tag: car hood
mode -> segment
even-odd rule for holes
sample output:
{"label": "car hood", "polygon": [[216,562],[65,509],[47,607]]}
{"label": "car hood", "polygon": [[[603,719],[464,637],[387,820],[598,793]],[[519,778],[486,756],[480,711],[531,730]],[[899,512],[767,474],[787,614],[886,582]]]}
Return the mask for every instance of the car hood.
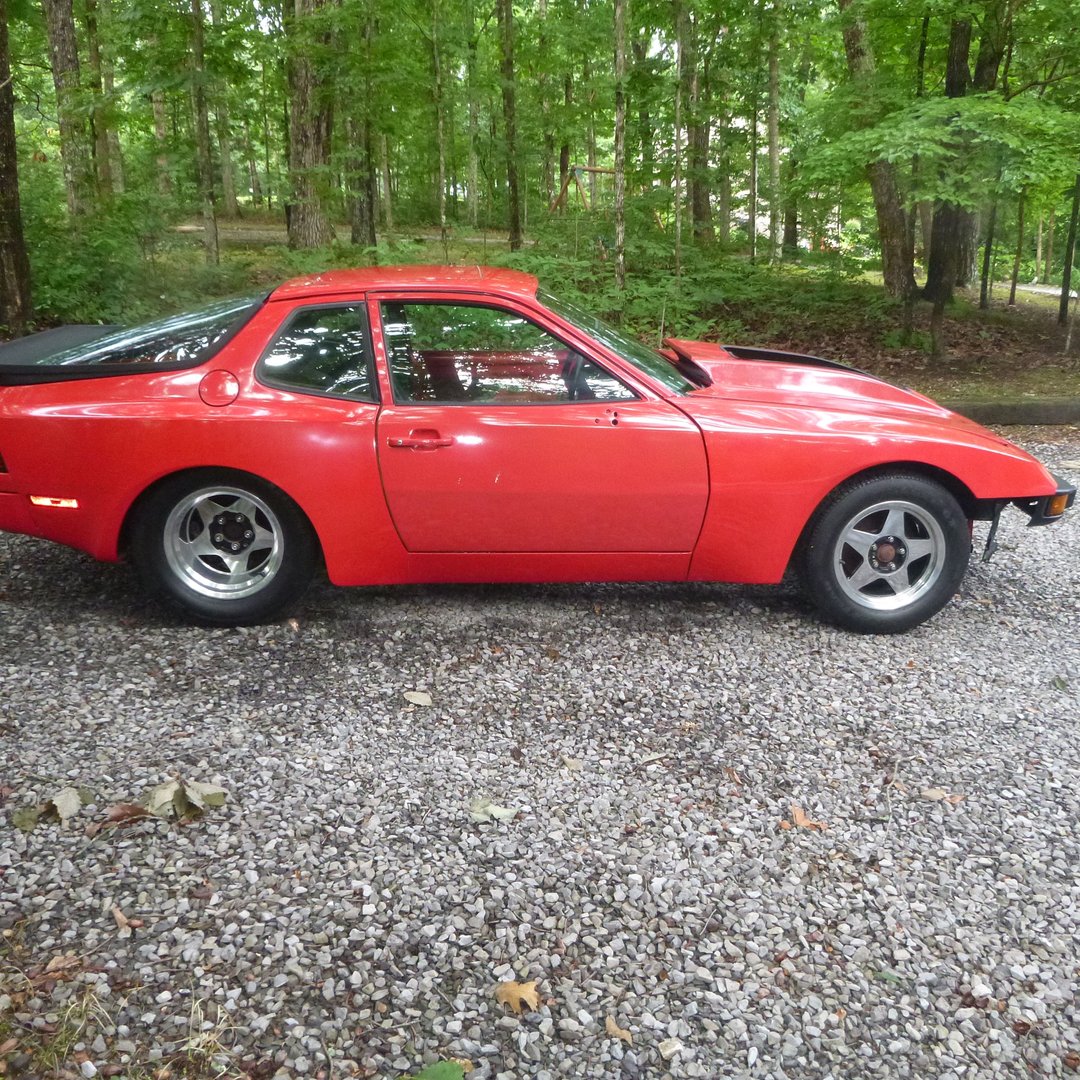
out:
{"label": "car hood", "polygon": [[709,375],[711,383],[692,392],[691,397],[706,397],[733,401],[813,408],[911,420],[918,419],[978,434],[997,443],[1009,443],[982,426],[945,408],[924,395],[891,384],[867,373],[834,361],[787,352],[668,338],[664,343],[673,359],[692,362]]}

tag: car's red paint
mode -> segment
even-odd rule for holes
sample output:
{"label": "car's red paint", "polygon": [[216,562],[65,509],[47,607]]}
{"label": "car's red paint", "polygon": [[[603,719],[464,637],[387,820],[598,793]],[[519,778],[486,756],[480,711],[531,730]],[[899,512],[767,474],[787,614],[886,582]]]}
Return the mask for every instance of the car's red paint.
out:
{"label": "car's red paint", "polygon": [[[0,529],[50,538],[110,561],[121,557],[125,525],[147,490],[176,472],[210,466],[240,470],[268,480],[292,497],[314,526],[331,580],[342,585],[424,581],[671,580],[779,581],[814,510],[840,483],[866,470],[900,464],[940,476],[975,501],[1051,495],[1057,483],[1039,463],[1009,442],[917,395],[853,372],[796,363],[739,359],[718,345],[674,343],[712,375],[712,385],[679,394],[538,302],[534,277],[508,270],[402,267],[333,272],[295,280],[279,287],[240,332],[202,367],[0,388]],[[395,404],[379,303],[420,298],[491,304],[527,317],[629,386],[636,400],[615,402]],[[276,389],[258,381],[255,364],[277,330],[298,307],[336,302],[366,302],[381,405]],[[30,507],[30,494],[78,499],[78,510]]]}

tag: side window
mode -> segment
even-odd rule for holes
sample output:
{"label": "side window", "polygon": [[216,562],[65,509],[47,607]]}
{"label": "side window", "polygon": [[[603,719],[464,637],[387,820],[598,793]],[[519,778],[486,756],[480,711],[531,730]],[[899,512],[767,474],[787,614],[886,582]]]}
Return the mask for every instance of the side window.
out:
{"label": "side window", "polygon": [[615,377],[522,316],[499,308],[462,304],[452,305],[423,302],[390,302],[381,304],[382,325],[390,364],[395,400],[400,403],[427,403],[548,404],[592,400],[627,401],[636,395]]}
{"label": "side window", "polygon": [[260,379],[270,385],[296,391],[377,402],[378,396],[370,357],[368,328],[364,304],[356,304],[303,309],[293,316],[272,342],[259,363],[258,372]]}

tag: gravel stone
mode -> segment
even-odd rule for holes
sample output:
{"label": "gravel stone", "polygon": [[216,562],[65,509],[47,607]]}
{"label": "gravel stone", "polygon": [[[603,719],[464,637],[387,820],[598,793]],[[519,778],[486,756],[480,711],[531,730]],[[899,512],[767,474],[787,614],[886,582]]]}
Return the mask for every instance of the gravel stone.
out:
{"label": "gravel stone", "polygon": [[[1009,1078],[1065,1075],[1080,1044],[1077,962],[1080,945],[1080,511],[1052,528],[1030,530],[1008,511],[992,563],[974,562],[957,598],[931,623],[899,638],[855,637],[818,622],[792,588],[667,585],[440,586],[347,591],[316,584],[295,620],[240,630],[182,626],[145,599],[130,572],[33,539],[0,536],[0,935],[24,972],[71,955],[80,969],[73,977],[40,982],[28,998],[0,973],[0,1022],[43,1032],[87,992],[97,999],[84,1039],[97,1067],[170,1061],[198,1038],[275,1077],[398,1075],[451,1056],[472,1059],[476,1077],[584,1077]],[[225,786],[228,802],[186,826],[148,818],[86,836],[85,827],[176,774]],[[66,829],[46,821],[27,834],[11,828],[11,814],[71,784],[93,794]],[[1050,467],[1080,458],[1080,428],[1018,433]],[[540,1006],[517,1017],[493,998],[499,980],[536,981]],[[517,811],[512,821],[473,822],[469,809],[479,798]],[[827,830],[788,827],[794,803]],[[633,1032],[632,1047],[605,1032],[607,1017]],[[419,689],[433,702],[419,709],[403,697]],[[118,932],[113,908],[140,924]]]}

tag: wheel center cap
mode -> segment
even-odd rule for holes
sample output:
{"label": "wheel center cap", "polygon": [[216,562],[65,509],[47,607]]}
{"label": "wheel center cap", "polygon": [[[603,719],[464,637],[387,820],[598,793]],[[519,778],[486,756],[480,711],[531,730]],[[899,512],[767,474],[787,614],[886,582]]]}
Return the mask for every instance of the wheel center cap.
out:
{"label": "wheel center cap", "polygon": [[907,553],[905,542],[901,539],[891,535],[880,537],[870,548],[868,555],[868,561],[873,569],[883,572],[891,572],[900,568],[906,559]]}
{"label": "wheel center cap", "polygon": [[251,546],[255,536],[254,530],[250,521],[245,514],[234,512],[223,512],[214,517],[211,527],[211,539],[215,548],[226,553],[237,554]]}

